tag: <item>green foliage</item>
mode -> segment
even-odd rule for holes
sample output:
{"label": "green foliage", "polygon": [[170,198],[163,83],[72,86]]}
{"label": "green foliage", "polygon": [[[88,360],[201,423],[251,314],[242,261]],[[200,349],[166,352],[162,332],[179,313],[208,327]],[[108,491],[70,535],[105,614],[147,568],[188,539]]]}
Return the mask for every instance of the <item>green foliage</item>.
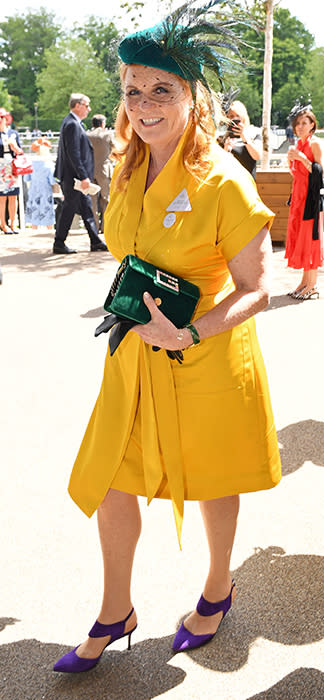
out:
{"label": "green foliage", "polygon": [[272,123],[280,125],[286,125],[288,121],[288,116],[296,100],[301,93],[300,82],[295,81],[292,77],[287,82],[282,85],[273,96],[272,105]]}
{"label": "green foliage", "polygon": [[46,11],[42,6],[38,12],[30,11],[23,15],[16,14],[3,20],[0,25],[1,64],[0,77],[4,78],[6,88],[10,94],[18,97],[20,102],[31,114],[34,109],[33,105],[37,98],[36,76],[44,66],[44,53],[47,48],[54,44],[60,32],[60,27],[54,20],[54,14]]}
{"label": "green foliage", "polygon": [[257,126],[261,126],[262,118],[262,94],[254,85],[249,82],[249,75],[246,69],[239,74],[239,82],[236,83],[240,86],[240,92],[237,99],[244,103],[248,112],[251,123]]}
{"label": "green foliage", "polygon": [[[93,51],[97,63],[105,73],[109,84],[109,89],[105,90],[102,95],[96,95],[96,103],[100,105],[94,112],[94,107],[92,109],[92,115],[96,112],[104,113],[107,116],[108,124],[112,126],[115,119],[115,111],[120,99],[120,91],[119,68],[118,46],[122,37],[113,22],[107,22],[92,15],[88,19],[84,25],[75,25],[72,34],[84,40]],[[92,104],[94,105],[94,101],[92,98]]]}
{"label": "green foliage", "polygon": [[308,59],[304,76],[301,83],[302,91],[301,89],[302,94],[310,97],[314,112],[320,127],[324,127],[324,110],[323,87],[324,65],[324,47],[321,47],[310,52]]}
{"label": "green foliage", "polygon": [[15,94],[10,97],[11,107],[10,112],[12,113],[15,124],[20,123],[26,125],[31,125],[31,121],[30,114],[28,110],[25,105],[21,103],[19,99]]}
{"label": "green foliage", "polygon": [[[67,38],[63,39],[63,31],[54,14],[42,7],[37,11],[28,10],[25,14],[6,17],[0,22],[0,42],[1,52],[0,75],[0,102],[12,112],[16,123],[34,124],[34,102],[39,103],[39,124],[45,119],[52,124],[57,123],[67,113],[69,93],[78,90],[90,95],[92,104],[92,114],[98,111],[107,115],[108,123],[112,126],[116,106],[119,101],[119,82],[117,49],[121,36],[113,21],[105,20],[91,15],[82,26],[76,23]],[[297,96],[311,94],[315,112],[321,124],[324,124],[322,92],[323,74],[323,49],[312,50],[314,38],[290,12],[277,6],[274,15],[273,94],[273,110],[272,121],[284,125],[288,114]],[[233,0],[238,17],[242,12],[242,7],[248,7],[254,22],[259,26],[259,34],[254,30],[252,21],[237,24],[237,33],[248,45],[242,47],[242,52],[247,60],[247,68],[241,61],[224,72],[224,84],[242,88],[239,97],[246,104],[252,123],[261,124],[262,109],[265,11],[265,0]],[[133,2],[124,0],[120,6],[124,17],[131,21],[135,30],[142,19],[142,9],[149,0],[137,0]],[[166,14],[180,4],[172,0],[156,0],[157,14]],[[229,5],[224,1],[224,9]]]}
{"label": "green foliage", "polygon": [[84,39],[92,48],[97,59],[103,70],[110,74],[118,73],[118,46],[122,37],[113,22],[108,22],[91,15],[87,20],[85,24],[79,25],[75,25],[72,31],[72,36]]}
{"label": "green foliage", "polygon": [[9,111],[11,110],[11,102],[9,94],[4,84],[4,80],[0,80],[0,107],[4,108]]}
{"label": "green foliage", "polygon": [[133,23],[135,32],[139,25],[139,21],[142,17],[142,10],[145,4],[142,0],[132,0],[132,2],[128,2],[127,0],[120,4],[120,8],[130,15],[131,22]]}
{"label": "green foliage", "polygon": [[[112,110],[118,100],[118,88],[99,64],[92,49],[84,39],[73,39],[69,38],[62,41],[45,51],[46,66],[37,77],[37,86],[40,91],[39,104],[39,114],[41,118],[62,118],[67,114],[69,97],[72,92],[80,92],[89,96],[91,101],[92,114],[97,112],[104,113],[107,117],[108,125],[112,120]],[[91,118],[89,118],[87,124],[91,124]]]}
{"label": "green foliage", "polygon": [[294,76],[296,83],[300,82],[302,76],[305,68],[305,60],[314,43],[314,38],[304,27],[302,23],[296,18],[291,16],[288,10],[278,8],[274,16],[274,43],[273,66],[273,73],[272,77],[274,94],[286,83]]}
{"label": "green foliage", "polygon": [[[291,15],[288,10],[277,7],[274,13],[273,48],[272,79],[272,95],[273,99],[272,122],[284,125],[291,108],[299,93],[307,57],[314,43],[313,37],[299,20]],[[238,31],[247,44],[244,54],[248,62],[248,78],[244,82],[239,98],[245,103],[246,95],[249,100],[256,99],[257,105],[256,113],[253,121],[260,124],[262,117],[262,105],[264,53],[265,1],[257,0],[249,8],[259,27],[259,33],[252,28],[241,26]],[[236,82],[237,87],[241,87],[241,82]]]}

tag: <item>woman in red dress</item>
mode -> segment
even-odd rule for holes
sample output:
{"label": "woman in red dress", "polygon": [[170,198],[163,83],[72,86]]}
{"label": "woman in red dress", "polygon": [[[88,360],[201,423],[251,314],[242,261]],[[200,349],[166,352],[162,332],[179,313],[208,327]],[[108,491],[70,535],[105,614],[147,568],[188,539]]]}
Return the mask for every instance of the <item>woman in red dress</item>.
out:
{"label": "woman in red dress", "polygon": [[[289,147],[288,160],[293,177],[293,185],[288,225],[285,257],[288,259],[288,266],[297,269],[303,269],[303,275],[301,281],[297,287],[290,295],[300,300],[318,298],[320,293],[316,287],[318,269],[323,263],[323,212],[319,211],[317,216],[315,210],[311,213],[312,218],[306,218],[305,206],[308,199],[309,191],[313,186],[310,174],[322,184],[323,153],[320,140],[313,136],[317,127],[316,117],[310,109],[304,108],[297,113],[292,122],[293,129],[298,138],[297,145]],[[318,198],[320,197],[318,187]]]}

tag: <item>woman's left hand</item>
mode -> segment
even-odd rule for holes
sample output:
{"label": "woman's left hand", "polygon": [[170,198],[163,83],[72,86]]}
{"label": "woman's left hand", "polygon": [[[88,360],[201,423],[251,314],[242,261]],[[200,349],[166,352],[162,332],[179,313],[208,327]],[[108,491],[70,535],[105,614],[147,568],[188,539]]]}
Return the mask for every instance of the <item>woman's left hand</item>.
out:
{"label": "woman's left hand", "polygon": [[143,300],[151,315],[151,319],[148,323],[135,325],[132,330],[138,334],[145,343],[162,348],[170,350],[179,350],[189,346],[192,342],[190,331],[186,332],[183,338],[180,342],[177,337],[179,330],[159,309],[151,295],[147,291],[143,295]]}

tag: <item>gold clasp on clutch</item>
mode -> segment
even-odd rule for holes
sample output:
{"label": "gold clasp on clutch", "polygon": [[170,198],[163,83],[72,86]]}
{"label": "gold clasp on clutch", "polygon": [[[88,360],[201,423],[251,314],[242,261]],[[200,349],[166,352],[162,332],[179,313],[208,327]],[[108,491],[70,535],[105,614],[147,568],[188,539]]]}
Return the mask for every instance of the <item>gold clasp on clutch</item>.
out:
{"label": "gold clasp on clutch", "polygon": [[179,287],[178,278],[174,277],[171,275],[167,273],[157,269],[156,272],[156,283],[167,288],[168,288],[177,293],[179,293]]}

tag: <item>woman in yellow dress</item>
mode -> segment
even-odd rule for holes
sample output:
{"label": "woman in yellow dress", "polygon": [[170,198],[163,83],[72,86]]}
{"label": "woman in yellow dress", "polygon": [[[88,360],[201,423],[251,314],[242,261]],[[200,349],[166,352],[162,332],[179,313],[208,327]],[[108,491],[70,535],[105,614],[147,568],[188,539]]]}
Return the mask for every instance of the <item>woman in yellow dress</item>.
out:
{"label": "woman in yellow dress", "polygon": [[[269,230],[273,215],[259,199],[254,183],[243,167],[217,145],[215,123],[218,114],[202,72],[202,51],[195,63],[196,36],[184,35],[184,20],[180,10],[160,26],[126,37],[121,44],[123,98],[116,122],[118,164],[115,168],[105,222],[107,245],[118,261],[130,253],[200,286],[200,299],[190,326],[178,329],[163,313],[149,294],[143,296],[152,320],[145,325],[135,325],[112,356],[107,355],[102,386],[71,475],[69,493],[76,503],[90,517],[96,509],[104,564],[104,591],[101,611],[86,641],[64,656],[53,667],[58,672],[81,672],[97,664],[105,647],[125,635],[129,640],[138,623],[131,599],[131,572],[141,524],[137,495],[172,500],[179,541],[185,500],[199,500],[210,551],[210,568],[197,609],[182,624],[172,645],[175,652],[197,647],[211,640],[235,598],[235,585],[230,576],[230,559],[239,507],[239,494],[273,487],[280,481],[280,460],[265,371],[256,336],[253,315],[268,304],[271,245]],[[184,361],[181,365],[167,355],[166,350],[183,350]],[[191,26],[197,26],[191,13]],[[154,345],[163,349],[154,353]]]}

